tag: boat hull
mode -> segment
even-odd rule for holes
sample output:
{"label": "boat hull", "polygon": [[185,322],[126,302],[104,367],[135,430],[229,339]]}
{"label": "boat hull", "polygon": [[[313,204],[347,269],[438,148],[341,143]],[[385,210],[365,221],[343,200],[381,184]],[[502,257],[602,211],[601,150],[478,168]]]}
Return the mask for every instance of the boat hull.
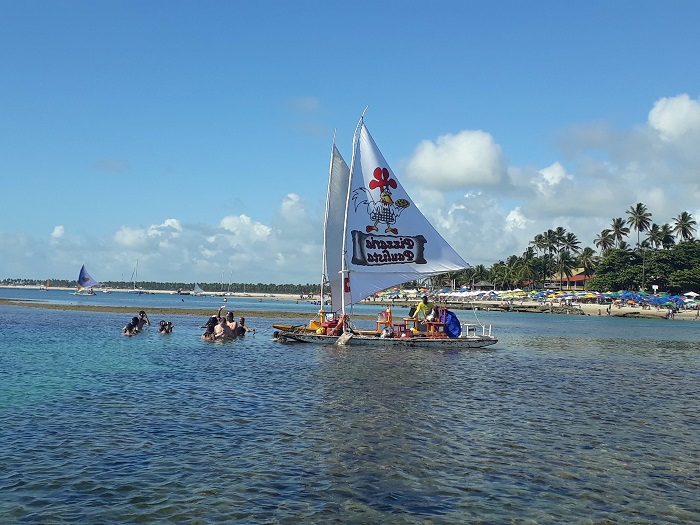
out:
{"label": "boat hull", "polygon": [[495,344],[499,341],[495,337],[474,335],[454,338],[442,337],[385,337],[354,334],[348,338],[341,338],[334,336],[303,332],[280,331],[275,334],[275,338],[278,342],[290,344],[299,343],[330,345],[338,344],[344,346],[362,346],[410,348],[439,349],[439,350],[481,348]]}

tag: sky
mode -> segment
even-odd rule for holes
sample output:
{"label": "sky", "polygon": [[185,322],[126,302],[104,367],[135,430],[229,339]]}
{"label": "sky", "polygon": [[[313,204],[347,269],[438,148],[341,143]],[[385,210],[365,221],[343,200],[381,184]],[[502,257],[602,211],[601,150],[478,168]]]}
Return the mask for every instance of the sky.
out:
{"label": "sky", "polygon": [[140,281],[197,282],[314,283],[321,278],[322,227],[332,139],[350,164],[354,128],[366,106],[365,122],[382,153],[418,207],[467,262],[489,266],[514,254],[521,255],[535,235],[561,225],[593,249],[596,235],[638,202],[645,204],[657,224],[671,223],[684,210],[700,222],[700,3],[694,0],[609,2],[422,0],[168,1],[0,0],[0,273],[0,278],[75,279],[83,263],[97,281],[129,280],[137,260]]}

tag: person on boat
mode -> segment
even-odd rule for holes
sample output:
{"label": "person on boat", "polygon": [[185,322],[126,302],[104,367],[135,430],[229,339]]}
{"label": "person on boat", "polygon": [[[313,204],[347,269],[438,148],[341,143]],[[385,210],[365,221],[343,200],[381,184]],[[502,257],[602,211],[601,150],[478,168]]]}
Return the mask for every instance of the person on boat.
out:
{"label": "person on boat", "polygon": [[411,317],[413,319],[417,319],[422,312],[422,314],[424,319],[428,320],[427,319],[435,307],[434,303],[429,302],[427,296],[423,296],[421,301],[418,302],[415,307],[415,311]]}
{"label": "person on boat", "polygon": [[214,336],[216,340],[226,340],[233,339],[235,336],[233,332],[227,323],[225,317],[220,317],[218,324],[214,328]]}
{"label": "person on boat", "polygon": [[238,323],[236,335],[239,337],[244,337],[247,332],[251,332],[255,333],[255,329],[252,329],[245,325],[245,319],[244,317],[240,317]]}
{"label": "person on boat", "polygon": [[435,322],[439,320],[440,318],[440,314],[439,307],[434,305],[431,311],[426,318],[426,321],[431,322]]}
{"label": "person on boat", "polygon": [[144,325],[150,326],[151,324],[149,319],[145,312],[146,311],[141,310],[138,315],[138,331],[142,331]]}

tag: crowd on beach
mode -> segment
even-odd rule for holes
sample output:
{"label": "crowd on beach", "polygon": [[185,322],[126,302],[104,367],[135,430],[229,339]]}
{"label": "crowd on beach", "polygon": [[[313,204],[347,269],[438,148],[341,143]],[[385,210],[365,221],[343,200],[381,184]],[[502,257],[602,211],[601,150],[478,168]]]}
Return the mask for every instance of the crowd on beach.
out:
{"label": "crowd on beach", "polygon": [[[255,333],[255,329],[248,327],[245,323],[245,318],[240,316],[236,322],[233,311],[226,312],[226,315],[221,315],[225,306],[221,306],[216,315],[212,315],[207,321],[206,324],[200,327],[206,330],[201,336],[201,340],[210,342],[231,340],[244,336],[249,332]],[[128,336],[133,336],[142,332],[145,326],[151,326],[151,323],[145,311],[141,310],[122,330],[122,334]],[[160,320],[158,332],[165,335],[172,333],[174,325],[169,321]]]}

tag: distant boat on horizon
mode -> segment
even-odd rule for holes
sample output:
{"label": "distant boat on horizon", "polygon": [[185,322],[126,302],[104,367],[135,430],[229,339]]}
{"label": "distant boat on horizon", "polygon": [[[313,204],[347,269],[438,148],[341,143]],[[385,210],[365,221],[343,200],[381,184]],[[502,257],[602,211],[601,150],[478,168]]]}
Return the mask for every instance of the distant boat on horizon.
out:
{"label": "distant boat on horizon", "polygon": [[[84,264],[81,268],[77,281],[78,285],[75,292],[71,292],[72,295],[95,295],[93,288],[99,285],[100,283],[91,277],[87,271]],[[48,280],[47,283],[51,283]]]}

